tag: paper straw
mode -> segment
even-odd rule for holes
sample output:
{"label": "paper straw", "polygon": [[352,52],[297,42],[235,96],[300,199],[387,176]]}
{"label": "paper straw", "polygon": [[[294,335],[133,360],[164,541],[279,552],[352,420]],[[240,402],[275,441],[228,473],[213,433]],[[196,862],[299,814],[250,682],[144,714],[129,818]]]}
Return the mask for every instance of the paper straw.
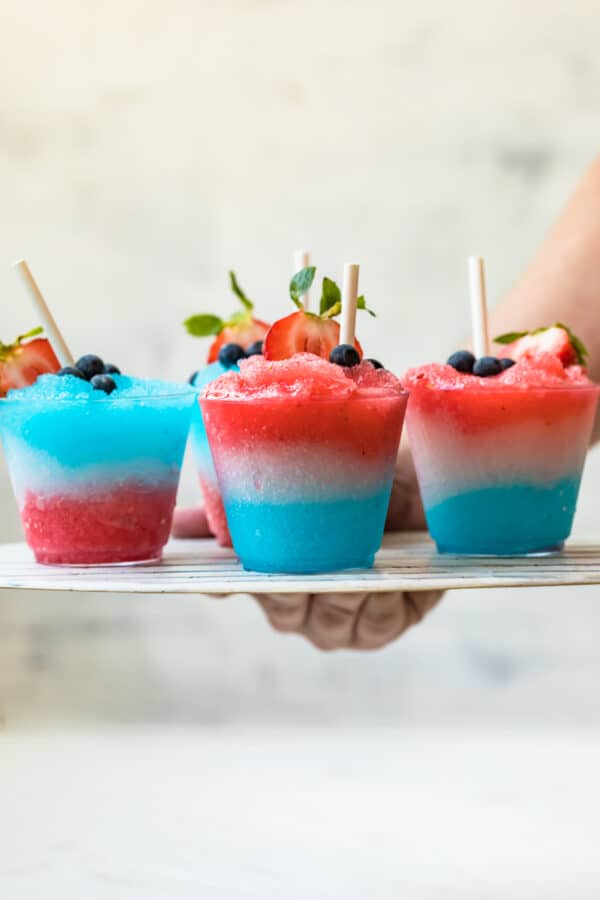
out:
{"label": "paper straw", "polygon": [[472,326],[473,348],[476,357],[480,358],[489,355],[490,349],[487,314],[487,309],[484,262],[481,257],[471,256],[468,261],[470,298]]}
{"label": "paper straw", "polygon": [[74,366],[74,359],[38,286],[32,274],[26,261],[22,259],[14,263],[14,267],[22,279],[30,295],[34,308],[42,323],[58,359],[62,366]]}
{"label": "paper straw", "polygon": [[[303,269],[310,266],[310,255],[309,251],[303,250],[296,250],[294,254],[294,270],[292,274],[296,274]],[[300,299],[306,311],[310,311],[310,293],[308,290]]]}
{"label": "paper straw", "polygon": [[340,343],[345,344],[354,345],[355,339],[356,316],[358,293],[359,267],[357,264],[345,263],[344,268],[342,299],[341,321],[340,336]]}

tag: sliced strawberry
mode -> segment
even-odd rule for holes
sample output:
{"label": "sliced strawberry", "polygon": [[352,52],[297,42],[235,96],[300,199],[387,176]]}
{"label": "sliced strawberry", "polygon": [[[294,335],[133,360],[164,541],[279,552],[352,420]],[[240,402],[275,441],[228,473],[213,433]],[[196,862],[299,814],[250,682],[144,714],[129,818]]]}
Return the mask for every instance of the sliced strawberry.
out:
{"label": "sliced strawberry", "polygon": [[565,368],[566,367],[581,361],[580,354],[573,342],[573,337],[563,325],[557,325],[522,335],[507,344],[505,339],[511,336],[504,336],[500,343],[504,344],[501,355],[512,359],[516,361],[524,357],[530,357],[542,353],[550,353],[559,358]]}
{"label": "sliced strawberry", "polygon": [[207,359],[208,364],[215,362],[218,358],[219,350],[224,344],[231,343],[235,343],[241,345],[245,351],[251,344],[264,339],[269,329],[269,325],[261,320],[250,318],[246,322],[242,321],[238,324],[233,324],[225,326],[210,346]]}
{"label": "sliced strawberry", "polygon": [[[312,353],[328,360],[331,352],[340,342],[340,325],[331,318],[325,318],[312,314],[299,311],[279,320],[272,325],[267,334],[264,343],[264,354],[265,358],[272,361],[286,359],[292,357],[295,353],[306,352]],[[362,358],[362,348],[356,340],[355,345]]]}
{"label": "sliced strawberry", "polygon": [[23,338],[19,338],[11,345],[0,344],[0,396],[5,396],[9,390],[25,387],[34,383],[40,374],[55,373],[60,370],[60,364],[48,340],[40,337],[23,344]]}

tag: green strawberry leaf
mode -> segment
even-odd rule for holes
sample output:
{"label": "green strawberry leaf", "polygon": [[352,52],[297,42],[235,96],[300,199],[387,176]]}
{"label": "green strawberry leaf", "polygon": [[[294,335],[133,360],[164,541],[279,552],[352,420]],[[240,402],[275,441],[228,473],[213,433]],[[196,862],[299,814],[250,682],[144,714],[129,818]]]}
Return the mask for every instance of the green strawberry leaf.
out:
{"label": "green strawberry leaf", "polygon": [[341,301],[335,303],[331,306],[326,311],[321,314],[321,318],[326,319],[330,319],[340,315],[342,306]]}
{"label": "green strawberry leaf", "polygon": [[230,270],[229,273],[230,281],[230,285],[233,292],[238,298],[247,312],[252,312],[254,308],[254,304],[247,296],[240,286],[234,271]]}
{"label": "green strawberry leaf", "polygon": [[534,332],[521,331],[523,332],[509,332],[498,336],[493,338],[493,343],[504,344],[509,344],[526,336]]}
{"label": "green strawberry leaf", "polygon": [[0,340],[0,361],[3,361],[9,357],[15,349],[17,347],[24,341],[41,335],[44,331],[43,326],[37,326],[26,333],[18,336],[12,344],[6,344]]}
{"label": "green strawberry leaf", "polygon": [[28,339],[39,336],[44,332],[44,328],[41,326],[37,326],[26,333],[17,337],[16,339],[16,343],[19,344]]}
{"label": "green strawberry leaf", "polygon": [[320,301],[320,315],[330,318],[334,315],[339,314],[339,310],[335,313],[331,313],[330,310],[338,305],[341,310],[341,292],[336,282],[324,276],[322,286],[322,293]]}
{"label": "green strawberry leaf", "polygon": [[199,314],[190,317],[183,323],[189,334],[197,337],[216,336],[222,331],[226,324],[220,317],[209,314]]}
{"label": "green strawberry leaf", "polygon": [[562,323],[558,322],[554,326],[563,329],[567,334],[571,344],[575,352],[578,364],[584,366],[589,355],[589,351],[580,339],[573,333],[569,327]]}
{"label": "green strawberry leaf", "polygon": [[301,270],[293,276],[289,286],[290,297],[294,303],[299,309],[303,309],[302,298],[305,293],[309,290],[312,285],[316,271],[316,267],[312,266]]}
{"label": "green strawberry leaf", "polygon": [[376,317],[376,313],[370,309],[366,306],[365,297],[362,295],[357,298],[357,309],[365,310],[371,317]]}

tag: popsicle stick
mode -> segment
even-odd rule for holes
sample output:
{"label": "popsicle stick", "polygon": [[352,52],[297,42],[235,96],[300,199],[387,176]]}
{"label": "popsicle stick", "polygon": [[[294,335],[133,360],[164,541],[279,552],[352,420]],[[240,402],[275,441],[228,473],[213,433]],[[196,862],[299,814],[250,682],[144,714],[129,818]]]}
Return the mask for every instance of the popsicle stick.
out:
{"label": "popsicle stick", "polygon": [[74,359],[39,288],[26,261],[22,259],[15,262],[13,266],[21,277],[29,293],[34,307],[46,332],[58,359],[62,366],[74,366]]}
{"label": "popsicle stick", "polygon": [[[305,250],[296,250],[294,254],[294,270],[292,274],[295,274],[310,265],[310,252]],[[310,293],[308,290],[301,298],[301,302],[302,302],[306,311],[310,311]]]}
{"label": "popsicle stick", "polygon": [[355,340],[355,335],[359,274],[359,265],[350,263],[344,263],[344,270],[342,296],[341,324],[340,329],[340,343],[353,345]]}
{"label": "popsicle stick", "polygon": [[480,257],[471,256],[468,261],[473,347],[473,351],[477,358],[490,355],[490,348],[488,326],[484,260]]}

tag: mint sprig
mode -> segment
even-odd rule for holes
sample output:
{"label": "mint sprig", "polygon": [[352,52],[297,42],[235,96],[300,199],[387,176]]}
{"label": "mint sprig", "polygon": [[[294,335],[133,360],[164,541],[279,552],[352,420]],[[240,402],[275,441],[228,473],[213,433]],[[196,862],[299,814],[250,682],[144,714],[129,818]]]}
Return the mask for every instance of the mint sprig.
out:
{"label": "mint sprig", "polygon": [[581,340],[572,331],[568,326],[561,322],[557,322],[553,324],[555,325],[542,327],[530,331],[510,332],[498,336],[493,339],[494,342],[502,345],[510,344],[527,336],[534,336],[545,332],[553,328],[559,328],[566,332],[575,353],[578,364],[584,366],[589,355],[589,352]]}
{"label": "mint sprig", "polygon": [[235,312],[226,320],[216,315],[205,313],[194,315],[185,320],[183,324],[190,335],[197,337],[217,336],[227,327],[244,325],[250,323],[254,305],[240,286],[234,271],[230,270],[229,275],[231,289],[243,306],[243,310]]}

